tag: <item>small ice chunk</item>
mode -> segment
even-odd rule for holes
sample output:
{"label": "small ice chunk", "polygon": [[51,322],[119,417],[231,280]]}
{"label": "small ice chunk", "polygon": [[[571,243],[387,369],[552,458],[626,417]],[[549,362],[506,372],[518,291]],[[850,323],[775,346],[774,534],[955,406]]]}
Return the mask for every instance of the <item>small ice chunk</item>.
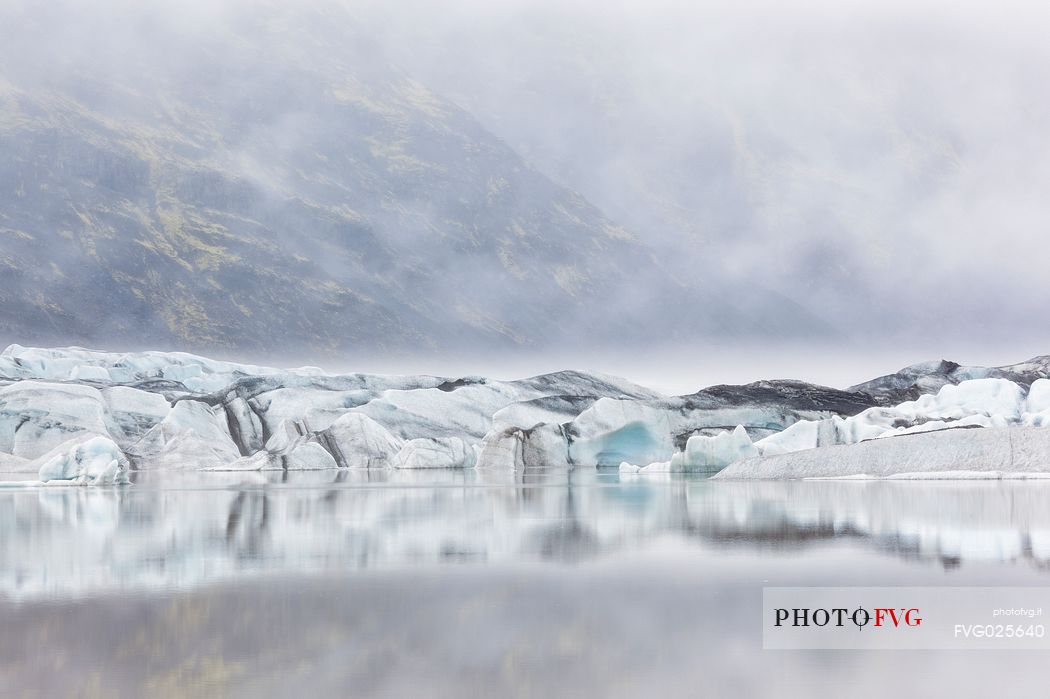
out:
{"label": "small ice chunk", "polygon": [[927,417],[946,419],[959,419],[973,414],[998,415],[1008,420],[1016,420],[1021,412],[1023,401],[1023,390],[1015,383],[1005,379],[986,378],[964,381],[957,385],[946,385],[938,392],[933,409],[927,413]]}
{"label": "small ice chunk", "polygon": [[1029,413],[1042,413],[1050,410],[1050,379],[1039,379],[1032,383],[1027,398],[1026,411]]}
{"label": "small ice chunk", "polygon": [[99,485],[128,483],[127,462],[116,443],[106,437],[92,437],[82,441],[74,441],[63,445],[40,459],[42,463],[38,471],[38,477],[41,482],[64,482]]}
{"label": "small ice chunk", "polygon": [[712,436],[696,435],[690,437],[687,441],[683,456],[680,461],[681,471],[715,471],[743,458],[758,456],[759,452],[752,442],[744,427],[739,425],[732,431],[726,431]]}

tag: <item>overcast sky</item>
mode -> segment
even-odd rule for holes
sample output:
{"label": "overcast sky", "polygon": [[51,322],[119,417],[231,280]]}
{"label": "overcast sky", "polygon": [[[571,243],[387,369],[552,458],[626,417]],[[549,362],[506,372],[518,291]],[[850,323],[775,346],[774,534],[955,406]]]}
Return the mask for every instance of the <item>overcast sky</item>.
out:
{"label": "overcast sky", "polygon": [[[364,0],[345,3],[347,41],[368,35],[376,51],[436,91],[453,99],[545,173],[584,196],[658,250],[671,274],[744,280],[781,292],[847,334],[872,364],[891,370],[899,356],[1005,363],[1050,350],[1050,324],[1046,320],[1050,234],[1050,11],[1044,3],[871,2],[719,2],[547,0],[464,1]],[[246,7],[265,21],[277,3],[161,3],[156,4],[157,19],[209,31],[238,18]],[[96,5],[119,26],[124,0]],[[808,356],[783,347],[755,348],[761,356]],[[76,27],[66,27],[65,42],[76,42]]]}
{"label": "overcast sky", "polygon": [[868,340],[934,331],[957,341],[992,330],[1042,340],[1050,337],[1036,319],[1048,293],[1044,250],[1050,229],[1050,90],[1050,21],[1046,5],[915,2],[531,2],[452,2],[435,11],[401,2],[374,9],[387,48],[397,61],[456,99],[552,174],[673,252],[667,259],[704,273],[715,268],[762,280]]}
{"label": "overcast sky", "polygon": [[[819,378],[841,384],[847,375],[894,368],[894,363],[943,356],[974,362],[1007,362],[1050,351],[1050,324],[1043,321],[1050,294],[1050,89],[1050,10],[1045,3],[873,2],[869,0],[826,2],[616,2],[513,0],[493,3],[451,0],[436,11],[424,2],[371,3],[373,29],[394,60],[461,103],[541,167],[659,245],[670,267],[707,275],[731,273],[777,289],[848,332],[860,345],[848,360],[839,353],[821,353]],[[741,380],[752,374],[745,367],[779,366],[788,375],[807,374],[807,352],[787,347],[751,348],[746,361],[727,351],[718,364]],[[688,352],[678,348],[676,366],[688,365]]]}

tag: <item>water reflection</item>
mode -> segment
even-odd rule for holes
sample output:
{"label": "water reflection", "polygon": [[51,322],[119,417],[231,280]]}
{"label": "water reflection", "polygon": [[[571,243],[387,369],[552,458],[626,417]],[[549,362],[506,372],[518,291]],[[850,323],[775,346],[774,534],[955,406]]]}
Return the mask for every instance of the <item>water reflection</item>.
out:
{"label": "water reflection", "polygon": [[0,592],[17,597],[44,594],[74,595],[111,589],[190,586],[252,573],[330,571],[451,562],[577,561],[645,549],[670,541],[717,555],[728,552],[759,556],[789,555],[801,548],[854,543],[876,555],[889,553],[907,560],[934,560],[950,567],[968,561],[1026,562],[1041,567],[1050,563],[1050,482],[719,482],[682,478],[626,477],[613,473],[506,474],[469,471],[364,471],[257,474],[172,474],[143,479],[126,489],[30,488],[0,491]]}

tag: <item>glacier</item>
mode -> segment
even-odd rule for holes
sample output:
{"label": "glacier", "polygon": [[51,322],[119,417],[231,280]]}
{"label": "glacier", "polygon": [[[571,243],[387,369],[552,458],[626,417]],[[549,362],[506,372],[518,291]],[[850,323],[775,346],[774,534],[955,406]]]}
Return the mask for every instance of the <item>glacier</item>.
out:
{"label": "glacier", "polygon": [[107,437],[82,435],[63,443],[35,459],[7,460],[7,473],[18,472],[35,473],[38,479],[12,482],[0,482],[0,485],[11,485],[26,486],[39,484],[48,485],[123,485],[129,483],[129,463],[117,445]]}
{"label": "glacier", "polygon": [[964,478],[1050,478],[1050,431],[1043,428],[1017,427],[1012,429],[950,429],[922,432],[846,445],[837,445],[745,459],[733,463],[712,477],[718,479],[790,479],[819,478],[916,478],[939,479]]}
{"label": "glacier", "polygon": [[[948,362],[928,362],[843,390],[789,380],[760,381],[742,386],[713,386],[684,396],[667,396],[617,377],[569,370],[506,382],[479,376],[332,374],[315,367],[283,369],[215,360],[179,352],[104,352],[80,348],[30,348],[13,344],[0,353],[0,472],[43,483],[120,484],[152,471],[242,472],[406,469],[473,469],[485,473],[608,468],[629,475],[685,472],[719,474],[720,478],[779,478],[948,473],[1036,473],[1047,467],[1038,461],[1039,430],[1050,425],[1050,358],[995,368],[967,367]],[[923,449],[939,451],[887,464],[890,453],[924,454]],[[1032,453],[1031,462],[1018,460],[1021,453]]]}
{"label": "glacier", "polygon": [[642,467],[621,461],[619,471],[626,474],[673,472],[714,473],[739,460],[759,455],[759,451],[751,440],[743,426],[737,426],[734,430],[721,432],[714,435],[696,435],[689,437],[683,451],[674,453],[670,461],[654,462]]}
{"label": "glacier", "polygon": [[1029,477],[1050,471],[1050,432],[1040,429],[1050,424],[1050,379],[1035,379],[1026,391],[1018,384],[1004,378],[980,378],[944,385],[934,394],[926,394],[892,407],[875,407],[848,418],[835,417],[819,421],[800,421],[779,433],[756,442],[757,455],[737,461],[717,475],[722,478],[911,477],[943,478],[956,477]]}

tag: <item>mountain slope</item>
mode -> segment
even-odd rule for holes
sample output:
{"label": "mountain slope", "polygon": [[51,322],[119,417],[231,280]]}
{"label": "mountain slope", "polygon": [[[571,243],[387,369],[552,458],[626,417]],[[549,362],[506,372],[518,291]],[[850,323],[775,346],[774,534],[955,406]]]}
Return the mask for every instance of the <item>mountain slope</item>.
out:
{"label": "mountain slope", "polygon": [[5,7],[0,98],[0,235],[0,334],[8,341],[177,346],[184,349],[329,356],[358,351],[402,354],[593,343],[644,344],[656,335],[667,339],[828,334],[828,330],[789,301],[755,288],[727,289],[669,277],[636,233],[627,232],[578,195],[549,181],[461,109],[382,61],[337,9],[285,11],[274,5],[235,5],[202,19],[116,1],[101,12],[66,2],[42,9],[17,2]]}

